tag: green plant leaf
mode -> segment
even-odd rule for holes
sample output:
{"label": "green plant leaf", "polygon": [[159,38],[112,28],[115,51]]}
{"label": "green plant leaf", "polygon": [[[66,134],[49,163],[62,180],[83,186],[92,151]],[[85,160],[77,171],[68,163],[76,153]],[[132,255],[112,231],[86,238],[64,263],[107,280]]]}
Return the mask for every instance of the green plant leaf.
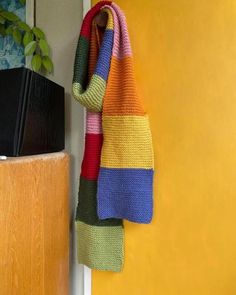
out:
{"label": "green plant leaf", "polygon": [[5,26],[2,24],[0,24],[0,35],[4,37],[6,34]]}
{"label": "green plant leaf", "polygon": [[43,38],[45,38],[45,35],[43,31],[37,27],[34,27],[32,30],[35,36],[40,39]]}
{"label": "green plant leaf", "polygon": [[49,58],[51,57],[45,56],[42,58],[42,63],[45,69],[50,73],[53,71],[53,64],[51,59]]}
{"label": "green plant leaf", "polygon": [[4,10],[1,12],[1,16],[10,21],[14,22],[20,20],[18,16],[11,12],[9,12]]}
{"label": "green plant leaf", "polygon": [[31,31],[30,27],[24,22],[21,21],[17,23],[17,24],[19,28],[20,29],[24,31],[29,32]]}
{"label": "green plant leaf", "polygon": [[20,3],[24,6],[26,4],[26,0],[20,0]]}
{"label": "green plant leaf", "polygon": [[21,33],[18,28],[14,28],[13,33],[13,37],[14,41],[18,44],[21,44],[22,37]]}
{"label": "green plant leaf", "polygon": [[[1,7],[0,3],[0,36],[9,35],[13,37],[14,41],[19,44],[23,43],[24,47],[24,52],[25,56],[32,56],[31,63],[32,69],[35,71],[44,71],[45,74],[53,72],[53,62],[49,56],[50,48],[45,38],[45,34],[41,29],[37,27],[32,27],[32,31],[29,25],[22,21],[21,21],[19,17],[12,12],[7,11]],[[24,6],[27,0],[18,0]]]}
{"label": "green plant leaf", "polygon": [[41,69],[42,61],[42,59],[40,55],[36,54],[35,54],[32,59],[31,62],[32,69],[37,72]]}
{"label": "green plant leaf", "polygon": [[35,52],[37,45],[36,41],[31,41],[31,42],[27,44],[27,47],[26,45],[24,52],[26,57],[27,56],[31,55]]}
{"label": "green plant leaf", "polygon": [[34,36],[32,32],[26,32],[24,35],[23,40],[23,45],[26,47],[32,40],[33,42]]}
{"label": "green plant leaf", "polygon": [[39,46],[42,52],[42,55],[47,56],[49,55],[50,49],[48,44],[46,40],[42,39],[40,39],[39,44]]}
{"label": "green plant leaf", "polygon": [[4,24],[5,23],[5,19],[0,15],[0,24]]}
{"label": "green plant leaf", "polygon": [[6,35],[12,35],[13,34],[13,30],[12,26],[10,26],[6,28]]}

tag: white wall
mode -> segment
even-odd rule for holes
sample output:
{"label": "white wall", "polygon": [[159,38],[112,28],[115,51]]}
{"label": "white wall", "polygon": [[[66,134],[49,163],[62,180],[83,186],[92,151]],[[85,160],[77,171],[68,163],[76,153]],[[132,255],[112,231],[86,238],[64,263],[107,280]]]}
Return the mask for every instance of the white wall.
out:
{"label": "white wall", "polygon": [[82,19],[82,0],[37,0],[36,9],[36,25],[42,28],[46,34],[47,38],[52,50],[52,57],[54,64],[54,74],[51,79],[65,87],[66,95],[66,149],[71,156],[71,243],[70,272],[71,284],[71,290],[70,294],[76,295],[80,294],[83,287],[83,268],[78,266],[76,262],[74,228],[74,216],[77,200],[78,183],[80,166],[83,150],[83,110],[79,104],[71,96],[71,91],[74,57]]}

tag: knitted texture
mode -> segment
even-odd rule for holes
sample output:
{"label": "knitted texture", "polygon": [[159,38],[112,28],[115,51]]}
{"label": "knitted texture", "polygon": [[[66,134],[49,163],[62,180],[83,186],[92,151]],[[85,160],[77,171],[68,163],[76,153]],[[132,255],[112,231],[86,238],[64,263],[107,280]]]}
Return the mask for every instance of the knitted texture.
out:
{"label": "knitted texture", "polygon": [[[76,225],[78,240],[78,262],[84,264],[93,269],[112,271],[121,271],[123,264],[123,251],[124,231],[121,219],[113,219],[99,220],[97,213],[97,180],[100,166],[101,150],[103,141],[102,126],[102,114],[99,112],[90,112],[87,107],[86,120],[86,127],[84,155],[81,170],[79,190],[79,200],[76,215]],[[81,32],[89,32],[84,36],[80,35],[75,61],[74,79],[80,83],[72,86],[77,91],[82,91],[88,82],[95,87],[86,97],[88,104],[95,106],[94,108],[99,109],[100,103],[97,99],[97,92],[103,88],[103,93],[105,93],[106,82],[98,75],[93,75],[97,61],[100,46],[97,37],[97,30],[95,25],[91,24],[92,28],[87,26],[86,18],[92,20],[91,16],[97,11],[92,9],[86,16]],[[97,89],[96,83],[103,86]],[[90,33],[90,38],[87,37]]]}
{"label": "knitted texture", "polygon": [[[152,139],[149,125],[149,121],[137,92],[133,67],[133,59],[125,17],[117,5],[110,1],[99,1],[86,15],[82,25],[75,58],[73,85],[72,91],[75,98],[87,109],[84,159],[82,164],[79,195],[79,201],[77,209],[78,253],[80,262],[85,264],[92,268],[119,271],[123,264],[123,231],[122,218],[133,222],[142,223],[148,223],[152,220],[153,202],[152,198],[153,192],[153,156]],[[108,20],[105,30],[96,26],[94,18],[100,11],[107,12]]]}
{"label": "knitted texture", "polygon": [[80,254],[80,263],[88,266],[93,269],[119,271],[118,266],[123,264],[123,254],[120,250],[123,246],[123,231],[120,227],[100,226],[102,227],[88,225],[85,223],[77,221],[76,226],[78,238],[78,251]]}

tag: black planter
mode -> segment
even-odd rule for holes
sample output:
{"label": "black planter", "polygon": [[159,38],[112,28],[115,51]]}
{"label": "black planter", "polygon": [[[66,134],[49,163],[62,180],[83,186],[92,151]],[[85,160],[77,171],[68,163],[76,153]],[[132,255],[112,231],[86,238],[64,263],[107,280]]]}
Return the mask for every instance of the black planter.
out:
{"label": "black planter", "polygon": [[55,152],[60,151],[64,149],[64,88],[44,77],[26,68],[16,68],[18,69],[0,70],[0,155],[11,156],[19,156]]}

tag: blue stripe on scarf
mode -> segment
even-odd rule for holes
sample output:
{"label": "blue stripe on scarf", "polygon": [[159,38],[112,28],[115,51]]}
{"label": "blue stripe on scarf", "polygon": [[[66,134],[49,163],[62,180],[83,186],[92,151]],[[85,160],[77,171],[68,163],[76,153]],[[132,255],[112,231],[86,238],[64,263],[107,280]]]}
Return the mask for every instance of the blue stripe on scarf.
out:
{"label": "blue stripe on scarf", "polygon": [[114,31],[110,29],[106,29],[104,34],[102,44],[99,52],[99,56],[96,67],[95,72],[95,74],[99,75],[101,77],[106,81],[109,73],[110,63],[110,61],[112,53],[113,43]]}
{"label": "blue stripe on scarf", "polygon": [[150,223],[152,218],[153,204],[152,196],[153,192],[153,186],[152,182],[153,176],[153,169],[140,169],[100,168],[98,183],[97,200],[97,212],[100,219],[106,219],[111,217],[116,218],[127,219],[127,220],[139,223]]}

